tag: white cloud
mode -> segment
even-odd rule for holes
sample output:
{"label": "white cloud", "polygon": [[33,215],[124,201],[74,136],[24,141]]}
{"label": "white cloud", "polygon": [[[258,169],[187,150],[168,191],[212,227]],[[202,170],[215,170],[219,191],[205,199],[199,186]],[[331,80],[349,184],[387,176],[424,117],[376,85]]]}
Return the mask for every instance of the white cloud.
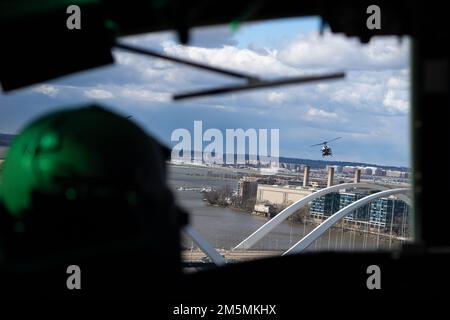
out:
{"label": "white cloud", "polygon": [[114,98],[114,95],[109,91],[101,89],[89,89],[84,92],[84,95],[89,98],[96,99],[109,99]]}
{"label": "white cloud", "polygon": [[395,77],[390,77],[387,83],[388,87],[394,89],[407,89],[409,85],[405,78]]}
{"label": "white cloud", "polygon": [[271,92],[268,94],[268,98],[269,102],[277,103],[281,103],[287,100],[288,96],[287,93],[283,92]]}
{"label": "white cloud", "polygon": [[[395,38],[374,39],[367,45],[362,45],[358,41],[338,35],[325,34],[323,39],[313,32],[308,34],[304,34],[286,48],[268,49],[263,53],[246,48],[241,48],[228,45],[183,46],[163,38],[159,39],[160,49],[166,54],[265,77],[281,77],[322,72],[340,67],[349,68],[346,80],[316,83],[301,86],[283,87],[274,91],[265,90],[244,92],[239,94],[222,95],[196,100],[201,104],[220,105],[249,110],[269,110],[274,107],[279,108],[287,108],[300,102],[304,105],[327,105],[327,112],[334,113],[335,108],[343,108],[371,113],[403,113],[408,102],[402,91],[407,91],[408,78],[407,69],[407,40],[400,45]],[[166,102],[174,92],[183,92],[222,85],[226,80],[235,84],[238,80],[176,64],[157,59],[151,59],[118,51],[116,59],[122,65],[128,67],[136,74],[136,82],[122,85],[120,96],[135,100],[157,102]],[[230,39],[227,34],[224,39],[224,44]],[[394,97],[389,91],[396,92]]]}
{"label": "white cloud", "polygon": [[404,113],[408,111],[409,107],[409,103],[405,98],[401,97],[399,97],[399,94],[394,91],[390,90],[388,90],[385,97],[383,101],[384,106],[386,106],[389,110],[398,111]]}
{"label": "white cloud", "polygon": [[165,102],[170,101],[170,96],[168,93],[162,92],[157,92],[146,89],[135,87],[137,88],[123,88],[120,93],[122,97],[130,99],[139,101],[154,102]]}
{"label": "white cloud", "polygon": [[235,70],[255,75],[264,76],[287,76],[301,73],[301,71],[286,65],[277,59],[276,52],[268,54],[259,54],[251,50],[229,46],[225,46],[221,48],[207,48],[189,47],[173,44],[165,44],[164,51],[168,54],[172,54],[176,56],[202,62],[211,65]]}
{"label": "white cloud", "polygon": [[307,34],[303,34],[297,39],[285,48],[281,49],[278,55],[280,61],[292,66],[304,68],[327,68],[349,70],[393,69],[404,68],[407,64],[408,41],[404,41],[400,44],[397,39],[393,37],[386,38],[373,38],[369,44],[365,45],[361,44],[357,39],[350,39],[342,35],[338,35],[327,32],[321,37],[317,32]]}
{"label": "white cloud", "polygon": [[50,85],[43,84],[45,85],[41,85],[33,89],[34,92],[36,92],[44,94],[51,97],[55,97],[59,92],[60,91],[57,87]]}
{"label": "white cloud", "polygon": [[361,103],[361,96],[358,92],[346,89],[347,88],[342,88],[335,91],[331,94],[331,99],[337,102],[353,104],[351,105],[357,105]]}
{"label": "white cloud", "polygon": [[325,119],[327,120],[331,119],[335,119],[338,117],[337,113],[333,112],[328,112],[328,111],[312,107],[310,108],[309,108],[306,115],[307,115],[307,118],[311,120],[316,119]]}
{"label": "white cloud", "polygon": [[322,93],[327,91],[330,87],[330,85],[329,84],[321,83],[317,85],[317,90]]}

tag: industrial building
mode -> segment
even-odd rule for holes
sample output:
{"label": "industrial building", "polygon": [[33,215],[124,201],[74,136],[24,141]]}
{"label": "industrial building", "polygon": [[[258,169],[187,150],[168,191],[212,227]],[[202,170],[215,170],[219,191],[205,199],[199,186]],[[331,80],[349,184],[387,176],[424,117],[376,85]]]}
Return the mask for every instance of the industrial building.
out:
{"label": "industrial building", "polygon": [[237,193],[244,201],[248,200],[255,199],[257,195],[258,184],[256,180],[257,179],[252,179],[247,177],[239,180],[237,189]]}
{"label": "industrial building", "polygon": [[291,204],[312,193],[312,190],[303,187],[283,186],[263,185],[259,184],[257,191],[257,202],[267,202],[275,205],[284,206]]}
{"label": "industrial building", "polygon": [[276,209],[273,205],[263,204],[256,204],[254,207],[254,213],[259,215],[263,215],[267,217],[271,218],[276,215]]}

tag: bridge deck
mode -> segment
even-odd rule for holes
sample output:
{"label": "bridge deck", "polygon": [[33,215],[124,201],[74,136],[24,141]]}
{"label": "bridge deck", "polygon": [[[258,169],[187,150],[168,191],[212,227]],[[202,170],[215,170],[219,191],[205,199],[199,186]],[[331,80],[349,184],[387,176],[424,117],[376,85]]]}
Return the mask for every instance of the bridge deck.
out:
{"label": "bridge deck", "polygon": [[[223,256],[224,256],[227,261],[240,261],[251,260],[270,257],[279,256],[284,252],[280,251],[256,251],[232,250],[216,249]],[[184,261],[191,262],[196,262],[205,261],[207,258],[203,252],[199,250],[184,250],[182,253],[182,257]]]}

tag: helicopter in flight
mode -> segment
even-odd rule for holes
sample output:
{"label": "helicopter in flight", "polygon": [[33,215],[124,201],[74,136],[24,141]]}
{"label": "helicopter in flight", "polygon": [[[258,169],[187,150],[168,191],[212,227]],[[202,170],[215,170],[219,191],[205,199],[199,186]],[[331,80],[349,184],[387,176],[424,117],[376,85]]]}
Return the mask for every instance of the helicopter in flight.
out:
{"label": "helicopter in flight", "polygon": [[311,147],[316,146],[322,146],[321,150],[322,152],[322,157],[331,156],[332,156],[332,151],[330,147],[327,144],[334,141],[339,139],[343,137],[338,137],[331,140],[322,142],[322,143],[315,144],[311,145]]}

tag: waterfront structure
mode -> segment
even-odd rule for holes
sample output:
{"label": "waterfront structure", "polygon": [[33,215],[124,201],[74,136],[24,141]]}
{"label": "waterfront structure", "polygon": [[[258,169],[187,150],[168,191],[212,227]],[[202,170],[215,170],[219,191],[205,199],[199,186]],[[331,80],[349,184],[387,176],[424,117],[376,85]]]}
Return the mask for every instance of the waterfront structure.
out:
{"label": "waterfront structure", "polygon": [[[410,192],[410,189],[402,188],[395,189],[391,189],[377,192],[361,199],[342,209],[337,212],[324,221],[284,253],[283,255],[301,252],[307,248],[335,224],[346,216],[351,212],[360,207],[364,206],[373,201],[379,199],[392,196],[396,194],[405,194]],[[255,240],[262,237],[262,229],[266,233],[268,228],[263,225],[249,237],[243,240],[236,248],[244,246],[249,247]],[[296,209],[296,203],[292,207],[292,211]],[[281,216],[283,218],[286,216],[281,213],[276,217]],[[290,208],[287,208],[287,213]],[[403,234],[404,229],[402,229]],[[330,187],[329,189],[334,187]],[[273,220],[273,218],[269,223]],[[391,231],[392,233],[392,226]]]}
{"label": "waterfront structure", "polygon": [[[411,206],[411,199],[404,195],[411,191],[407,188],[399,189],[390,189],[386,186],[362,182],[360,183],[347,183],[336,185],[316,191],[294,203],[280,212],[270,220],[256,230],[249,236],[238,244],[234,249],[246,249],[250,248],[275,228],[286,219],[297,212],[302,207],[308,204],[314,200],[332,192],[338,192],[341,190],[351,188],[378,190],[383,190],[359,200],[342,210],[339,210],[338,215],[324,221],[326,224],[323,226],[327,229],[333,225],[347,214],[361,206],[375,199],[395,194],[402,194],[397,196]],[[324,230],[320,227],[319,234]],[[312,236],[317,237],[316,233]]]}
{"label": "waterfront structure", "polygon": [[[368,195],[367,193],[359,193],[341,192],[339,198],[339,210],[342,209],[356,201]],[[367,221],[368,219],[370,209],[370,205],[366,205],[362,207],[361,207],[347,215],[344,220],[359,221]]]}
{"label": "waterfront structure", "polygon": [[311,203],[310,214],[316,217],[326,217],[330,216],[339,210],[340,200],[340,193],[334,192],[325,195],[313,200]]}
{"label": "waterfront structure", "polygon": [[[393,198],[380,198],[373,202],[357,209],[346,216],[345,221],[369,222],[373,227],[383,227],[390,228],[392,220],[393,232],[399,232],[404,226],[408,224],[407,219],[409,213],[409,209],[406,203],[401,200]],[[350,193],[352,192],[341,192],[339,193],[331,193],[316,199],[312,201],[310,212],[313,217],[327,217],[344,208],[356,201],[369,195],[369,192]]]}
{"label": "waterfront structure", "polygon": [[248,200],[255,199],[257,194],[258,184],[255,179],[251,179],[246,177],[239,180],[238,185],[237,192],[240,197],[245,201]]}
{"label": "waterfront structure", "polygon": [[312,190],[303,187],[283,186],[266,185],[258,184],[257,193],[257,202],[261,203],[266,202],[270,203],[274,205],[279,205],[284,206],[295,202],[308,195],[312,193]]}
{"label": "waterfront structure", "polygon": [[390,229],[392,226],[393,232],[397,233],[401,231],[402,233],[406,230],[402,230],[403,227],[408,224],[407,220],[408,220],[409,209],[407,205],[402,201],[398,199],[392,198],[381,198],[372,202],[370,205],[369,222],[373,225],[382,227]]}
{"label": "waterfront structure", "polygon": [[260,214],[265,216],[271,218],[276,214],[276,209],[273,205],[267,204],[256,204],[254,207],[254,211],[256,214]]}

